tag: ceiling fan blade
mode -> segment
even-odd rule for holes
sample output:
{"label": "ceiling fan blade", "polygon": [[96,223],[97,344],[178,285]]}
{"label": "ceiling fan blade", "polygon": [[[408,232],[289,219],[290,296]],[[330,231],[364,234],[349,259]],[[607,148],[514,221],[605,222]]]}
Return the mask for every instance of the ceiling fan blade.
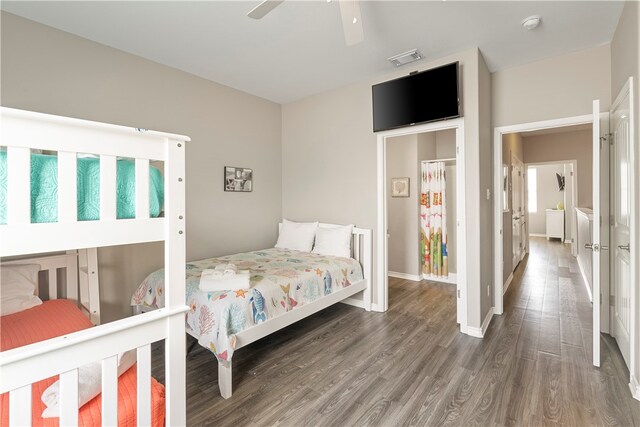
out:
{"label": "ceiling fan blade", "polygon": [[264,0],[250,11],[248,12],[247,16],[256,19],[260,19],[270,12],[283,2],[285,0]]}
{"label": "ceiling fan blade", "polygon": [[360,4],[359,0],[340,0],[339,2],[345,39],[346,44],[349,46],[357,44],[364,40],[363,25],[362,27]]}

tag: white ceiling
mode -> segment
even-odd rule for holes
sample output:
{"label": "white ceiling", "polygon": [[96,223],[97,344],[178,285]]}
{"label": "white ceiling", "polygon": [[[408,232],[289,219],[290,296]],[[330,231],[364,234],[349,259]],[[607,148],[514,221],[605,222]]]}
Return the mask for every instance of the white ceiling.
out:
{"label": "white ceiling", "polygon": [[[349,47],[345,46],[338,2],[288,0],[261,20],[250,19],[245,14],[260,1],[140,1],[136,2],[56,1],[2,1],[0,8],[9,12],[279,103],[285,103],[394,70],[385,58],[417,47],[428,60],[479,46],[491,71],[610,42],[624,4],[617,1],[521,1],[499,2],[477,1],[363,1],[361,6],[365,37],[364,43]],[[519,25],[522,19],[533,14],[543,15],[542,25],[536,30],[527,32]]]}

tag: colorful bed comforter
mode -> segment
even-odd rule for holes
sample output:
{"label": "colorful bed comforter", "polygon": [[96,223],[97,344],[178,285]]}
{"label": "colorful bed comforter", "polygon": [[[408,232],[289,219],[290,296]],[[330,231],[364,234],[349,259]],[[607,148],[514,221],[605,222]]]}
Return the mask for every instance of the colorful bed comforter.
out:
{"label": "colorful bed comforter", "polygon": [[[56,155],[31,154],[31,223],[40,223],[57,222],[58,216],[58,207],[57,176],[58,164]],[[98,220],[100,215],[100,159],[96,157],[82,157],[77,159],[77,188],[78,220]],[[117,161],[117,176],[116,180],[117,202],[117,218],[135,218],[135,161],[122,159]],[[149,197],[151,217],[157,217],[160,213],[163,202],[163,179],[159,170],[154,167],[149,167],[150,185]],[[7,151],[0,151],[0,224],[6,224],[7,206]]]}
{"label": "colorful bed comforter", "polygon": [[[292,310],[344,288],[364,278],[361,267],[357,260],[273,248],[269,249],[204,260],[188,263],[186,273],[186,301],[190,308],[186,317],[186,327],[188,332],[199,340],[200,345],[211,350],[221,362],[230,361],[235,347],[236,340],[235,335],[241,331]],[[205,292],[199,290],[200,275],[204,269],[213,269],[217,264],[233,262],[240,269],[251,270],[250,289],[237,291]],[[131,304],[157,308],[164,306],[164,270],[158,270],[147,277],[132,296]]]}

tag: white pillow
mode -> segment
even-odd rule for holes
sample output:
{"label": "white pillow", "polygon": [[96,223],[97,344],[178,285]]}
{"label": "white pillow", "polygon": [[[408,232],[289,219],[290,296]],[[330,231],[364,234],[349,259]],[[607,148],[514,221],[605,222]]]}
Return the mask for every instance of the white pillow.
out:
{"label": "white pillow", "polygon": [[351,258],[351,238],[354,225],[348,225],[332,228],[318,228],[316,235],[315,244],[312,253],[324,255],[334,256],[347,258]]}
{"label": "white pillow", "polygon": [[275,246],[276,248],[294,250],[306,252],[310,252],[312,250],[315,237],[318,226],[318,222],[306,223],[300,223],[289,221],[284,219],[280,229],[278,240]]}
{"label": "white pillow", "polygon": [[36,264],[4,264],[0,266],[0,315],[3,316],[22,311],[36,306],[43,303],[35,294],[38,286],[38,274],[40,270],[40,265]]}

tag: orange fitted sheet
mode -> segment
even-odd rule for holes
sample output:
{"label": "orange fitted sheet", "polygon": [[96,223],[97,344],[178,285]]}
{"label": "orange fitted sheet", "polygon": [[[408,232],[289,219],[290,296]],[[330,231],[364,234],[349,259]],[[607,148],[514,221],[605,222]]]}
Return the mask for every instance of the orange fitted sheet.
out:
{"label": "orange fitted sheet", "polygon": [[[89,328],[92,324],[73,303],[67,300],[52,300],[30,309],[9,315],[0,317],[0,352]],[[118,388],[118,426],[136,426],[136,365],[119,377]],[[58,375],[32,385],[32,426],[59,426],[59,418],[41,418],[45,406],[41,399],[43,391],[57,380]],[[152,378],[152,425],[163,426],[165,414],[165,391],[163,386]],[[99,426],[101,422],[101,394],[79,409],[79,426]],[[9,397],[6,392],[0,396],[0,426],[9,426]]]}

